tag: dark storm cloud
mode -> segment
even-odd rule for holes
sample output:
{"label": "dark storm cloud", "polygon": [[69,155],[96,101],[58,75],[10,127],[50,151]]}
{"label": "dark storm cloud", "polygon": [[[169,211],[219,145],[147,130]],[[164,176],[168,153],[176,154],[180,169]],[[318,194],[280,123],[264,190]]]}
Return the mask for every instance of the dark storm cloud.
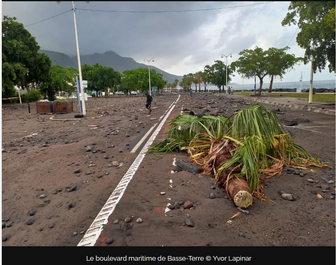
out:
{"label": "dark storm cloud", "polygon": [[[102,2],[92,1],[88,3],[83,2],[75,2],[80,54],[103,53],[107,51],[113,51],[122,56],[132,58],[141,63],[146,59],[155,58],[155,66],[174,74],[181,75],[203,70],[205,65],[220,59],[222,53],[234,55],[232,60],[237,59],[240,51],[253,48],[257,45],[266,49],[270,47],[282,48],[288,44],[295,31],[295,27],[281,27],[281,21],[288,10],[289,2],[230,2],[226,1],[214,2],[206,1],[170,2],[166,1],[160,2],[149,1],[145,2],[112,1]],[[16,17],[36,39],[42,49],[61,52],[71,56],[76,55],[76,49],[74,23],[72,3],[68,1],[57,4],[55,0],[47,2],[2,2],[2,14],[12,17]],[[296,45],[295,36],[291,43],[292,49],[288,52],[302,55],[302,50]]]}

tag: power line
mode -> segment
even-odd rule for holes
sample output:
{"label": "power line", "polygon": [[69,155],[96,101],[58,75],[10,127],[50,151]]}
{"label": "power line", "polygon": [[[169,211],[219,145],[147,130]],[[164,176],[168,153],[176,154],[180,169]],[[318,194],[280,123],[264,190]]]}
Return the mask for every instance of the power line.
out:
{"label": "power line", "polygon": [[287,46],[289,46],[289,44],[290,44],[298,29],[299,28],[297,28],[289,42]]}
{"label": "power line", "polygon": [[112,10],[100,10],[88,9],[76,8],[79,10],[86,11],[101,12],[120,13],[183,13],[190,12],[209,11],[218,10],[236,8],[242,7],[246,7],[264,4],[274,2],[272,1],[269,2],[265,2],[252,4],[247,5],[233,6],[232,6],[217,8],[196,9],[192,10],[173,10],[169,11],[165,10],[147,11],[132,11]]}
{"label": "power line", "polygon": [[44,19],[40,21],[29,24],[24,27],[26,27],[39,23],[43,22],[44,21],[48,20],[61,15],[71,11],[74,9],[70,9],[70,10],[62,12],[63,13],[58,14],[48,18]]}

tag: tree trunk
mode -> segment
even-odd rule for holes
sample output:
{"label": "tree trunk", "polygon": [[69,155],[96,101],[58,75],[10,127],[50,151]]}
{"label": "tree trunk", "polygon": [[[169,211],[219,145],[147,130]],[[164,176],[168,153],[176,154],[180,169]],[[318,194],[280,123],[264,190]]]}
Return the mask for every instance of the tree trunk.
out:
{"label": "tree trunk", "polygon": [[269,88],[268,92],[271,93],[272,91],[273,79],[273,75],[271,75],[270,85]]}
{"label": "tree trunk", "polygon": [[241,178],[237,178],[235,177],[228,181],[227,190],[234,203],[236,206],[246,208],[253,204],[253,198],[250,190],[245,179]]}
{"label": "tree trunk", "polygon": [[260,84],[259,91],[258,95],[261,96],[262,88],[263,83],[263,79],[262,78],[258,78],[260,79]]}

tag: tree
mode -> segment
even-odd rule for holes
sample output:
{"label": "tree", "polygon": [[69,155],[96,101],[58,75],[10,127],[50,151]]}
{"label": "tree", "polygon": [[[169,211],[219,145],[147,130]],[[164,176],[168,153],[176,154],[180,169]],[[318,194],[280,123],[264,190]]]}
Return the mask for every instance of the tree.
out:
{"label": "tree", "polygon": [[121,84],[121,75],[117,70],[116,72],[113,68],[96,64],[92,66],[85,64],[82,68],[82,75],[84,80],[88,80],[88,89],[98,91],[105,92],[110,88],[115,88]]}
{"label": "tree", "polygon": [[[149,79],[148,68],[138,68],[136,69],[123,71],[122,75],[121,76],[121,82],[123,89],[124,92],[128,92],[134,90],[139,90],[142,92],[148,92],[149,88]],[[160,92],[160,90],[162,90],[167,83],[164,79],[162,74],[155,71],[155,69],[150,69],[151,87],[156,86]]]}
{"label": "tree", "polygon": [[194,81],[194,75],[192,73],[188,73],[190,74],[185,75],[182,77],[182,81],[180,82],[180,86],[182,86],[184,91],[188,88],[189,89],[190,89],[192,84]]}
{"label": "tree", "polygon": [[196,85],[196,91],[197,89],[197,84],[199,84],[199,92],[201,91],[200,88],[202,81],[203,83],[202,75],[202,71],[199,71],[195,73],[194,76],[194,81]]}
{"label": "tree", "polygon": [[242,75],[242,78],[252,78],[256,76],[260,79],[259,95],[261,95],[261,91],[263,83],[263,78],[269,74],[268,70],[268,64],[266,60],[266,54],[261,47],[256,47],[254,50],[250,49],[245,49],[238,54],[240,55],[239,59],[231,64],[232,68],[240,74]]}
{"label": "tree", "polygon": [[291,1],[288,9],[289,11],[282,22],[282,26],[294,24],[298,26],[301,31],[298,34],[296,40],[299,46],[305,50],[304,61],[305,64],[309,62],[312,55],[314,57],[313,68],[315,73],[318,67],[319,71],[325,68],[327,61],[329,62],[329,72],[335,71],[335,1]]}
{"label": "tree", "polygon": [[75,89],[73,85],[75,77],[75,73],[74,73],[73,69],[70,68],[66,69],[61,66],[57,65],[53,65],[50,70],[49,72],[49,76],[47,81],[40,85],[41,92],[45,93],[48,95],[48,99],[51,101],[55,100],[56,96],[56,93],[60,91],[69,93],[70,95]]}
{"label": "tree", "polygon": [[273,77],[275,76],[279,76],[281,80],[282,79],[284,74],[289,70],[293,69],[293,66],[298,62],[303,60],[303,58],[296,58],[295,55],[286,53],[284,52],[290,48],[286,47],[281,49],[273,48],[273,47],[268,49],[265,53],[267,58],[268,66],[268,72],[270,76],[271,74],[271,79],[269,89],[270,94],[272,90],[273,81]]}
{"label": "tree", "polygon": [[210,66],[208,65],[205,66],[204,71],[205,80],[217,86],[218,87],[220,92],[221,92],[221,87],[225,85],[226,87],[226,69],[228,72],[228,82],[231,81],[230,74],[232,73],[232,69],[231,68],[226,66],[222,61],[216,59],[215,64],[214,64]]}
{"label": "tree", "polygon": [[27,88],[30,83],[33,87],[45,81],[49,78],[48,74],[52,63],[47,55],[38,53],[40,48],[34,37],[24,28],[23,24],[17,22],[15,17],[11,18],[4,15],[2,23],[2,91],[11,90],[16,85],[23,88]]}
{"label": "tree", "polygon": [[279,76],[282,78],[286,71],[293,68],[294,64],[303,59],[301,58],[295,58],[295,56],[290,54],[286,54],[285,51],[289,48],[287,47],[280,49],[274,48],[272,47],[265,51],[261,47],[256,47],[254,50],[250,49],[245,49],[239,53],[240,56],[237,61],[236,61],[231,64],[233,70],[237,71],[238,73],[242,75],[242,78],[254,78],[256,75],[259,79],[260,85],[258,94],[261,95],[262,88],[263,82],[263,78],[267,75],[275,76]]}

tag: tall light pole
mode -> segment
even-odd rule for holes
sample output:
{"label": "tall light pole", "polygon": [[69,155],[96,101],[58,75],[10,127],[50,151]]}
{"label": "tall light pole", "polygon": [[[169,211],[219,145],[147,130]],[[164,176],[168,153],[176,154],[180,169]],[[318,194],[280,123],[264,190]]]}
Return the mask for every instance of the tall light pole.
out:
{"label": "tall light pole", "polygon": [[[226,57],[226,87],[228,87],[227,74],[228,70],[227,72],[227,59],[230,55],[230,58],[232,58],[232,54],[226,55],[222,54],[221,58]],[[226,92],[227,94],[227,90],[226,88]]]}
{"label": "tall light pole", "polygon": [[[80,56],[78,40],[77,28],[76,19],[76,15],[75,10],[76,12],[74,1],[72,1],[73,10],[74,20],[75,35],[76,41],[77,57],[78,61],[79,79],[80,79],[79,88],[77,87],[78,90],[80,87],[81,93],[81,106],[82,114],[85,115],[86,115],[85,98],[84,90],[83,85],[82,73],[81,68]],[[61,1],[57,1],[58,5]],[[89,3],[89,1],[86,1],[86,3]]]}
{"label": "tall light pole", "polygon": [[[309,98],[308,103],[312,103],[313,93],[313,68],[314,56],[312,53],[311,58],[311,65],[310,80],[309,96]],[[312,45],[313,51],[314,49],[314,42]]]}
{"label": "tall light pole", "polygon": [[152,59],[147,60],[149,59],[145,59],[143,60],[148,62],[149,77],[149,95],[151,95],[151,86],[150,71],[150,63],[151,61],[154,62],[154,58],[150,58]]}

